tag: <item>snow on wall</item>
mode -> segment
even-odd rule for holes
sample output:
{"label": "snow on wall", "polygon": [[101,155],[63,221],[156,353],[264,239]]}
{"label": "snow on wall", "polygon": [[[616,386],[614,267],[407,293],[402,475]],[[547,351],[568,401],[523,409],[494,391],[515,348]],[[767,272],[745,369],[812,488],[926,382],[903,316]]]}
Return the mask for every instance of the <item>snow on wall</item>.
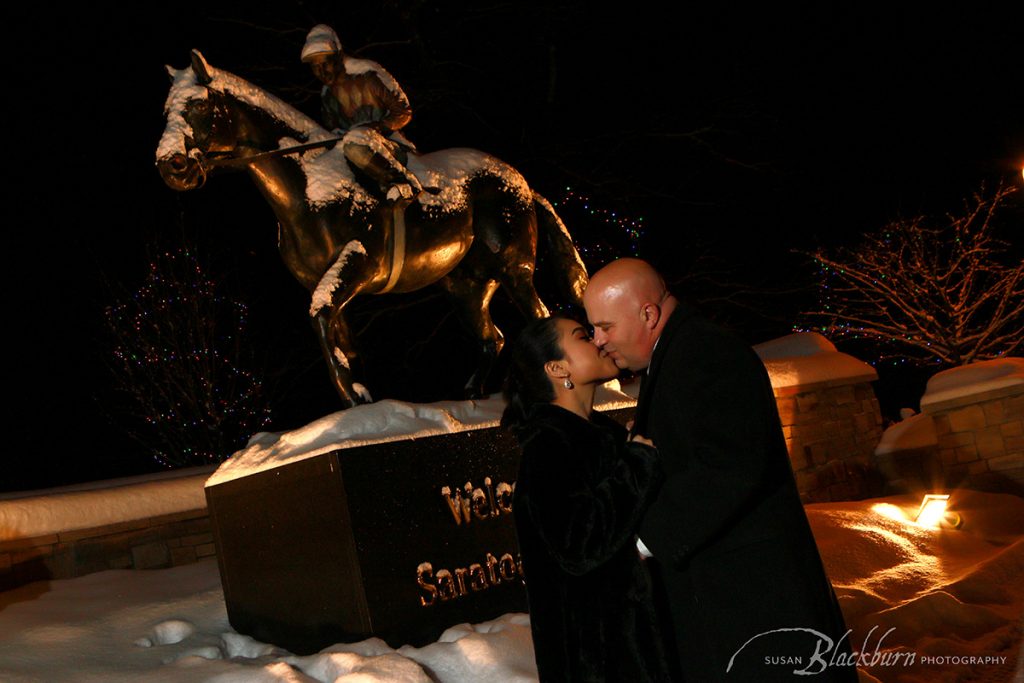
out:
{"label": "snow on wall", "polygon": [[997,389],[1024,384],[1024,358],[1018,357],[1005,358],[983,361],[939,372],[928,381],[925,393],[920,402],[923,406],[974,395]]}
{"label": "snow on wall", "polygon": [[[252,437],[247,447],[235,453],[211,476],[206,485],[212,486],[342,448],[349,448],[392,441],[419,438],[497,426],[506,403],[499,394],[486,399],[465,401],[443,401],[427,404],[414,404],[390,399],[358,406],[323,417],[302,428],[282,433],[259,433]],[[595,401],[595,409],[611,410],[635,405],[635,399],[618,391],[618,381],[613,381],[600,388]]]}
{"label": "snow on wall", "polygon": [[837,351],[835,346],[823,336],[814,332],[803,332],[789,335],[753,346],[768,371],[774,389],[811,384],[829,381],[869,377],[873,379],[877,377],[876,371],[869,365],[851,356]]}
{"label": "snow on wall", "polygon": [[804,357],[837,351],[836,347],[824,336],[815,332],[803,332],[788,335],[758,344],[753,347],[762,360],[774,360],[787,358]]}
{"label": "snow on wall", "polygon": [[84,529],[164,515],[207,508],[203,484],[208,475],[204,473],[170,479],[158,479],[100,489],[44,493],[27,497],[0,500],[0,541],[43,536],[76,529]]}

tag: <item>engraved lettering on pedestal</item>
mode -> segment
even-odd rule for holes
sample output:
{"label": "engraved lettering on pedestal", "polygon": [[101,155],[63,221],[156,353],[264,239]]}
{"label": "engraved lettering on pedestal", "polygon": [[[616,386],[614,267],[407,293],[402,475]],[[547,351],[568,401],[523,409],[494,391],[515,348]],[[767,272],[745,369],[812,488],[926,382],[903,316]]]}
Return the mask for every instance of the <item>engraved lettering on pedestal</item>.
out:
{"label": "engraved lettering on pedestal", "polygon": [[497,584],[500,582],[496,574],[495,569],[499,561],[490,553],[486,554],[485,561],[489,578],[492,585]]}
{"label": "engraved lettering on pedestal", "polygon": [[505,482],[499,482],[496,488],[497,508],[503,514],[511,514],[512,510],[512,495],[514,491],[514,484],[510,485]]}
{"label": "engraved lettering on pedestal", "polygon": [[[460,526],[463,521],[470,522],[470,504],[468,498],[464,498],[457,488],[453,498],[451,490],[447,485],[441,488],[441,494],[447,504],[456,524]],[[467,486],[472,487],[467,481]]]}
{"label": "engraved lettering on pedestal", "polygon": [[502,578],[506,581],[511,581],[515,578],[517,570],[515,559],[513,557],[510,553],[504,553],[500,559],[499,564],[499,570]]}
{"label": "engraved lettering on pedestal", "polygon": [[450,571],[446,569],[441,569],[436,572],[438,584],[438,596],[442,601],[446,601],[458,597],[458,595],[453,577]]}
{"label": "engraved lettering on pedestal", "polygon": [[522,560],[509,553],[504,553],[500,559],[488,552],[485,557],[485,566],[475,562],[466,567],[457,567],[452,570],[440,569],[435,572],[431,562],[422,562],[417,569],[417,586],[426,594],[418,596],[421,607],[430,607],[439,600],[443,602],[467,596],[471,593],[481,591],[523,577]]}
{"label": "engraved lettering on pedestal", "polygon": [[431,563],[425,562],[419,565],[417,569],[417,583],[421,589],[427,593],[427,597],[420,596],[420,605],[427,608],[435,603],[437,588],[426,580],[433,577],[433,569]]}
{"label": "engraved lettering on pedestal", "polygon": [[459,597],[467,594],[466,582],[465,581],[468,570],[468,568],[455,568],[454,572],[456,579]]}
{"label": "engraved lettering on pedestal", "polygon": [[474,563],[469,566],[470,584],[471,591],[480,591],[490,587],[486,575],[482,566],[478,563]]}
{"label": "engraved lettering on pedestal", "polygon": [[470,522],[474,519],[484,520],[512,513],[512,499],[516,483],[499,482],[495,487],[490,477],[485,477],[484,488],[474,488],[471,481],[467,481],[460,491],[457,487],[454,491],[448,486],[441,487],[441,495],[457,526]]}
{"label": "engraved lettering on pedestal", "polygon": [[487,509],[487,500],[483,490],[479,488],[477,488],[472,491],[472,508],[474,516],[478,519],[482,520],[487,519],[490,515]]}

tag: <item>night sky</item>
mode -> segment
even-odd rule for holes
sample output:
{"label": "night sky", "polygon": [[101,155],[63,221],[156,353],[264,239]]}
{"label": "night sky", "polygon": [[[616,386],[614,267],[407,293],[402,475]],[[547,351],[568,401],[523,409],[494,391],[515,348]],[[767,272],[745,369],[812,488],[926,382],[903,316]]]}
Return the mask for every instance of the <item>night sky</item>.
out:
{"label": "night sky", "polygon": [[[56,17],[35,8],[17,10],[6,31],[18,60],[9,61],[7,161],[17,178],[7,184],[9,258],[4,287],[14,349],[2,491],[32,488],[148,471],[156,465],[118,426],[103,325],[103,309],[141,284],[150,255],[187,244],[232,295],[248,303],[252,354],[265,366],[274,429],[294,428],[337,408],[307,317],[308,294],[289,276],[275,250],[276,220],[244,174],[215,177],[200,191],[177,194],[162,184],[153,163],[169,81],[163,64],[184,67],[191,47],[200,49],[212,65],[238,74],[319,118],[318,85],[298,57],[307,30],[318,22],[333,24],[349,52],[380,62],[399,80],[412,102],[415,117],[404,132],[424,150],[467,145],[492,153],[519,169],[535,189],[556,202],[592,268],[605,258],[595,245],[635,250],[662,269],[681,295],[704,303],[753,344],[785,333],[810,295],[813,271],[796,249],[855,244],[858,235],[896,218],[953,211],[983,183],[1021,183],[1024,149],[1020,19],[1005,10],[793,7],[750,10],[680,7],[669,12],[640,3],[593,12],[583,3],[283,2],[270,9],[244,9],[217,0],[189,10],[172,6],[160,17],[133,6],[81,5]],[[426,294],[399,298],[377,316],[380,300],[361,301],[351,312],[368,345],[369,387],[380,397],[434,400],[462,385],[464,370],[437,357],[471,350],[442,299]],[[698,253],[721,264],[721,280],[763,292],[750,301],[761,314],[714,304],[717,285],[693,277]],[[591,209],[644,220],[645,231],[636,241],[566,199],[566,188],[589,197]],[[1019,197],[1005,217],[1019,254],[1024,215]],[[509,334],[522,322],[503,301],[495,301],[495,317]]]}

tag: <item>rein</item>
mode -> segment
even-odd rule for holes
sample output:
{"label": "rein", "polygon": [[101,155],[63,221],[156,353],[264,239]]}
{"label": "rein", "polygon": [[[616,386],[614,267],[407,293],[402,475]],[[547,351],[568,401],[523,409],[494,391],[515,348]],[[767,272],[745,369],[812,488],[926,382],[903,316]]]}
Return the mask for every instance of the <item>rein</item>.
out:
{"label": "rein", "polygon": [[238,156],[206,157],[205,164],[209,167],[241,167],[260,160],[301,152],[311,149],[332,146],[343,139],[339,137],[315,142],[311,142],[284,148],[259,153],[251,156],[243,157]]}

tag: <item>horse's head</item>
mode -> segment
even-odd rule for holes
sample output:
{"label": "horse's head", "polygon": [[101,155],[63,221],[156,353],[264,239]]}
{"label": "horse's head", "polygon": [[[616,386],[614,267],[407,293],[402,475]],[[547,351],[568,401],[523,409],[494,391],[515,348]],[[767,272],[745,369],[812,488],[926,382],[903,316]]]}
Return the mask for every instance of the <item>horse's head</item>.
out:
{"label": "horse's head", "polygon": [[181,70],[166,67],[172,79],[172,86],[165,105],[166,126],[157,151],[157,167],[164,181],[173,189],[184,191],[203,186],[209,169],[208,161],[219,156],[234,154],[237,146],[238,134],[238,118],[230,110],[230,100],[210,85],[216,73],[197,50],[193,50],[191,66]]}

